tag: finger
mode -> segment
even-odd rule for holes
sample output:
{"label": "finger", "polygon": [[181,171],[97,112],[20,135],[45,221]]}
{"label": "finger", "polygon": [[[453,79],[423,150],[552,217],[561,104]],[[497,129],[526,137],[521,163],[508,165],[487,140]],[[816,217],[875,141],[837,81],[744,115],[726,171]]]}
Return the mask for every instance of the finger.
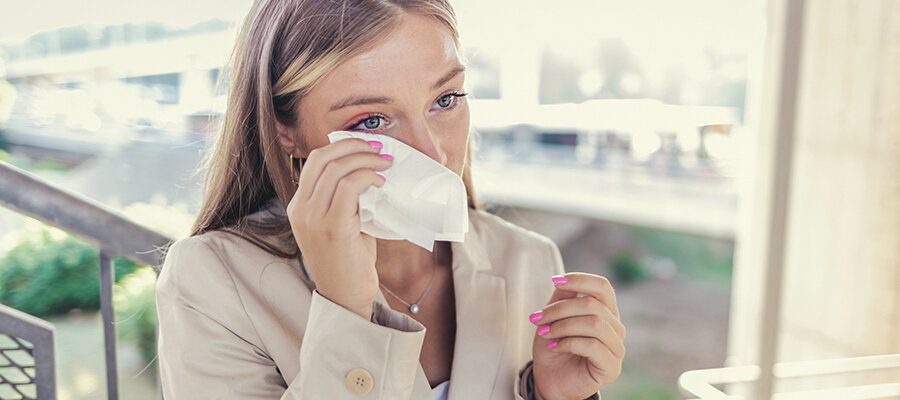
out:
{"label": "finger", "polygon": [[360,152],[377,154],[383,146],[380,142],[374,141],[370,143],[362,139],[354,138],[348,138],[312,150],[302,166],[298,183],[298,193],[300,200],[305,201],[310,199],[314,191],[317,182],[326,166],[332,161],[354,153],[360,153]]}
{"label": "finger", "polygon": [[623,324],[619,321],[619,317],[612,312],[607,306],[591,296],[583,296],[561,300],[546,306],[531,316],[530,320],[537,325],[547,325],[563,319],[581,316],[598,316],[604,319],[609,320],[612,327],[620,337],[625,338],[625,329]]}
{"label": "finger", "polygon": [[619,312],[615,296],[614,289],[607,278],[593,274],[576,272],[562,275],[554,276],[553,281],[557,289],[583,294],[594,297],[609,307],[618,318]]}
{"label": "finger", "polygon": [[561,339],[567,337],[592,337],[600,340],[615,355],[620,358],[624,358],[625,352],[625,348],[623,342],[624,338],[620,337],[608,320],[596,315],[590,315],[567,318],[557,321],[551,324],[538,327],[537,332],[540,336],[549,341]]}
{"label": "finger", "polygon": [[554,290],[549,301],[548,300],[547,305],[554,303],[561,300],[578,297],[578,293],[576,292],[566,290],[556,287]]}
{"label": "finger", "polygon": [[606,372],[609,377],[617,377],[621,372],[621,359],[616,357],[611,351],[598,340],[594,338],[582,337],[567,337],[556,341],[557,344],[548,346],[552,352],[559,352],[572,354],[587,358],[589,362],[598,368]]}
{"label": "finger", "polygon": [[333,199],[330,207],[326,214],[330,217],[346,217],[358,214],[358,203],[359,195],[366,191],[371,186],[382,187],[385,182],[384,178],[371,169],[362,168],[354,171],[342,178],[339,182]]}
{"label": "finger", "polygon": [[318,179],[312,195],[309,201],[310,206],[315,210],[320,210],[324,215],[330,207],[339,183],[344,177],[355,171],[360,169],[381,170],[387,169],[391,165],[391,161],[383,158],[376,154],[370,153],[354,153],[329,162]]}

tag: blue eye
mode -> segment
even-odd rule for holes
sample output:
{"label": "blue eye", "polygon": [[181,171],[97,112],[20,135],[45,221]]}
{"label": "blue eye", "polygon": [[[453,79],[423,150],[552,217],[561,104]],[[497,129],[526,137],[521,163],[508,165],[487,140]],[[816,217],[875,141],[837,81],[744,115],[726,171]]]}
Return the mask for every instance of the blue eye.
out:
{"label": "blue eye", "polygon": [[363,125],[368,129],[375,129],[380,126],[381,118],[379,117],[371,117],[369,118],[368,118],[363,121]]}
{"label": "blue eye", "polygon": [[451,105],[454,98],[452,95],[447,95],[440,98],[437,103],[440,107],[445,108]]}
{"label": "blue eye", "polygon": [[467,95],[467,93],[461,93],[456,92],[452,93],[449,93],[439,98],[435,103],[439,108],[444,109],[448,109],[452,108],[456,105],[458,98],[463,97]]}
{"label": "blue eye", "polygon": [[374,114],[365,117],[356,122],[353,126],[348,129],[352,130],[376,130],[383,127],[385,119],[383,116]]}

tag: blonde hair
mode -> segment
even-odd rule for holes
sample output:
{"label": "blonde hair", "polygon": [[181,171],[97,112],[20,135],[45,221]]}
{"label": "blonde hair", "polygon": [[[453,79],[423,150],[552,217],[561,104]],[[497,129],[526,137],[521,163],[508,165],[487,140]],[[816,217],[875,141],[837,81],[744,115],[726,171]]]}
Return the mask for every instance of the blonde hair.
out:
{"label": "blonde hair", "polygon": [[[396,27],[404,13],[415,13],[435,18],[448,28],[459,46],[455,14],[448,0],[258,0],[253,5],[239,32],[229,64],[230,80],[229,99],[220,134],[206,160],[203,196],[200,210],[191,230],[191,236],[214,230],[230,231],[250,240],[271,253],[281,257],[296,258],[300,254],[286,218],[276,218],[265,221],[252,221],[244,217],[259,210],[276,196],[285,208],[297,188],[291,174],[299,176],[300,163],[291,164],[287,153],[277,140],[276,121],[298,133],[301,122],[297,112],[299,102],[328,72]],[[472,151],[470,138],[462,177],[468,193],[469,207],[477,209],[470,173]],[[259,237],[275,237],[290,245],[286,248],[272,245]],[[294,137],[296,143],[304,143],[303,137]]]}

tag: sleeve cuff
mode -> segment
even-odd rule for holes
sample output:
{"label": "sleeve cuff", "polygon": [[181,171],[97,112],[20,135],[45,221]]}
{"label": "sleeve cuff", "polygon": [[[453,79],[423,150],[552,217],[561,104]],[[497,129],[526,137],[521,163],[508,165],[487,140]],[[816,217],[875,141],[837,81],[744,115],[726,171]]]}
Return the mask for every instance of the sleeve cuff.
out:
{"label": "sleeve cuff", "polygon": [[388,398],[409,398],[419,366],[419,357],[425,334],[425,327],[406,315],[389,309],[378,303],[374,304],[373,317],[374,323],[329,300],[314,290],[300,354],[301,376],[310,380],[300,386],[315,386],[337,390],[347,390],[345,380],[350,371],[361,367],[373,375],[374,385],[372,391]]}
{"label": "sleeve cuff", "polygon": [[529,361],[519,372],[517,378],[517,396],[522,399],[527,400],[534,400],[535,398],[534,394],[532,373],[533,361]]}

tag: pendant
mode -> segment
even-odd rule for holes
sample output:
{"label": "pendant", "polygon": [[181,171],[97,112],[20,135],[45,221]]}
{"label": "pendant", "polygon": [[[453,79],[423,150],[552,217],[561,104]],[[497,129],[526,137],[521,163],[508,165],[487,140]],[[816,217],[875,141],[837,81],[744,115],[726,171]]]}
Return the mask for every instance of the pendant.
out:
{"label": "pendant", "polygon": [[419,306],[416,304],[412,304],[410,307],[410,312],[413,314],[418,314],[419,310]]}

